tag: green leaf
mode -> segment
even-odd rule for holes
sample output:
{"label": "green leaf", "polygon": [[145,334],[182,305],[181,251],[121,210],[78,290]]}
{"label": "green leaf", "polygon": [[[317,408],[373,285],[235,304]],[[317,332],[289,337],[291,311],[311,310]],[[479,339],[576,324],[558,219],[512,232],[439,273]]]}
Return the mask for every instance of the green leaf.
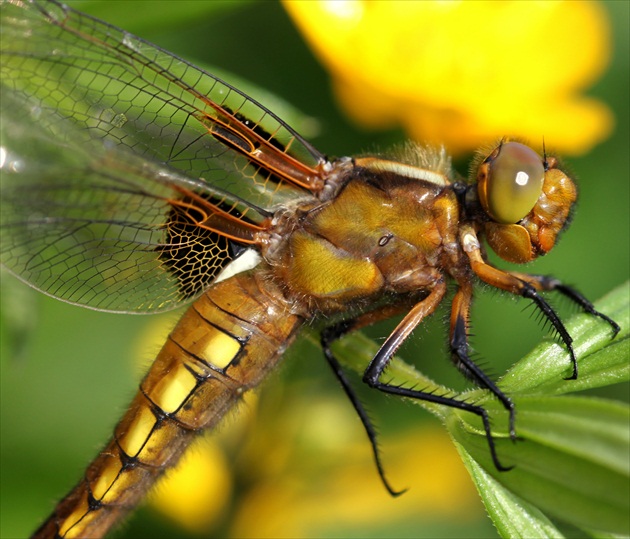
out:
{"label": "green leaf", "polygon": [[[469,413],[416,400],[411,400],[440,417],[449,431],[499,533],[505,537],[533,537],[562,536],[548,518],[553,517],[600,536],[630,534],[630,409],[627,404],[592,397],[568,396],[563,394],[629,381],[629,284],[625,283],[595,304],[596,308],[610,316],[622,327],[619,333],[613,340],[610,325],[600,318],[583,314],[576,315],[566,324],[573,340],[580,371],[578,380],[564,380],[571,372],[570,358],[564,348],[553,340],[543,342],[509,370],[499,385],[515,401],[517,440],[510,440],[508,433],[508,413],[487,390],[476,389],[460,395],[424,376],[399,358],[394,358],[386,371],[393,383],[446,395],[483,405],[488,411],[494,423],[493,438],[502,464],[515,467],[508,472],[498,472],[492,461],[480,418]],[[343,364],[361,373],[379,347],[362,334],[350,336],[335,344],[334,351]]]}
{"label": "green leaf", "polygon": [[[489,454],[488,444],[479,422],[465,414],[457,412],[448,418],[447,425],[451,434],[472,459],[499,483],[521,499],[535,505],[546,514],[556,517],[583,529],[596,529],[611,533],[623,534],[630,532],[630,492],[628,488],[630,452],[628,443],[630,439],[630,411],[625,404],[593,398],[560,396],[556,397],[536,397],[515,399],[518,412],[517,421],[518,440],[513,442],[507,437],[495,437],[498,454],[504,465],[515,466],[508,472],[496,471]],[[488,484],[476,483],[483,497],[488,496],[483,490]],[[493,416],[499,404],[487,407]]]}
{"label": "green leaf", "polygon": [[460,444],[455,443],[464,462],[480,492],[483,502],[497,529],[501,536],[515,538],[533,538],[562,537],[561,532],[545,517],[543,513],[534,506],[526,502],[506,488],[483,469],[466,451]]}

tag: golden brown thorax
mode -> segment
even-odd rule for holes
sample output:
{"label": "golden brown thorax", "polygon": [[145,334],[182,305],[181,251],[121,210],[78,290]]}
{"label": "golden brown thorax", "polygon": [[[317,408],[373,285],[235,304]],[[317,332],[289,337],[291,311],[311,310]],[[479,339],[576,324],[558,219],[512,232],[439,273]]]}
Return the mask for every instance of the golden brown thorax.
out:
{"label": "golden brown thorax", "polygon": [[444,256],[443,245],[455,243],[459,207],[453,190],[429,182],[388,173],[377,174],[366,169],[356,169],[334,198],[324,202],[308,203],[298,209],[292,223],[293,231],[271,261],[279,280],[287,284],[291,295],[310,298],[318,308],[325,311],[347,309],[349,301],[367,299],[387,292],[401,293],[432,287],[441,272]]}

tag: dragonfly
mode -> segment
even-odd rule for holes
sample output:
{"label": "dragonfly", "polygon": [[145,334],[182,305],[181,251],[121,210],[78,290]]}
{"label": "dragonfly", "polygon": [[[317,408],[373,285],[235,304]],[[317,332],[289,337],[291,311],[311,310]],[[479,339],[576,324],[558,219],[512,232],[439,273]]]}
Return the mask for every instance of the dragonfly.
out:
{"label": "dragonfly", "polygon": [[190,305],[167,339],[108,443],[32,537],[102,537],[137,505],[164,471],[174,465],[199,433],[211,429],[274,369],[304,326],[319,322],[323,353],[365,429],[383,485],[393,495],[401,494],[386,479],[372,424],[331,346],[344,335],[398,315],[403,317],[364,371],[363,382],[382,392],[459,409],[480,417],[494,467],[507,473],[510,468],[496,452],[489,414],[483,406],[450,396],[391,384],[382,374],[398,349],[455,288],[450,301],[449,346],[452,360],[466,377],[495,396],[509,413],[509,436],[516,438],[515,405],[471,357],[469,345],[470,310],[476,281],[530,300],[554,328],[569,353],[568,379],[579,375],[570,333],[542,293],[557,292],[611,326],[613,337],[620,327],[576,290],[553,277],[503,270],[489,263],[485,243],[504,261],[524,264],[550,252],[568,223],[577,198],[576,186],[557,158],[508,137],[478,152],[468,179],[456,175],[445,149],[410,145],[390,156],[327,157],[271,111],[230,84],[133,35],[53,0],[10,0],[1,3],[1,191],[0,252],[3,267],[39,291],[74,305],[115,313],[158,313]]}

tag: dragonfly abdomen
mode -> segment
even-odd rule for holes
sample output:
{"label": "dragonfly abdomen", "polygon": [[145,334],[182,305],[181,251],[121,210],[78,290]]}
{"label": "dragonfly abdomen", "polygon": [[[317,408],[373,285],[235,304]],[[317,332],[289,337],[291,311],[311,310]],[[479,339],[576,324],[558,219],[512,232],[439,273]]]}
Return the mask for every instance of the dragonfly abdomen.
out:
{"label": "dragonfly abdomen", "polygon": [[271,285],[256,272],[236,276],[212,287],[189,308],[170,335],[142,383],[128,410],[116,428],[113,439],[91,464],[79,484],[58,505],[52,515],[35,533],[35,538],[68,537],[99,537],[139,502],[164,470],[175,465],[196,434],[217,424],[230,408],[238,402],[244,392],[258,385],[267,372],[274,368],[302,322],[302,318],[290,313],[287,305],[269,295]]}

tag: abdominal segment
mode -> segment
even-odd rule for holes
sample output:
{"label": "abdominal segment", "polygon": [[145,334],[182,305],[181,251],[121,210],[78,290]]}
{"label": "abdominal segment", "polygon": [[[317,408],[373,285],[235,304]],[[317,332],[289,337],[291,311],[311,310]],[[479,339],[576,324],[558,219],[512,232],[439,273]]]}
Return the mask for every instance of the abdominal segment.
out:
{"label": "abdominal segment", "polygon": [[273,300],[264,289],[270,285],[252,273],[238,275],[214,286],[190,307],[170,335],[140,387],[128,410],[116,428],[113,438],[88,468],[83,478],[70,494],[59,503],[51,517],[39,529],[33,537],[85,537],[100,536],[138,503],[164,470],[175,465],[196,434],[217,424],[227,411],[239,401],[244,392],[258,385],[269,370],[274,368],[303,321],[300,317],[290,313],[283,301]]}

